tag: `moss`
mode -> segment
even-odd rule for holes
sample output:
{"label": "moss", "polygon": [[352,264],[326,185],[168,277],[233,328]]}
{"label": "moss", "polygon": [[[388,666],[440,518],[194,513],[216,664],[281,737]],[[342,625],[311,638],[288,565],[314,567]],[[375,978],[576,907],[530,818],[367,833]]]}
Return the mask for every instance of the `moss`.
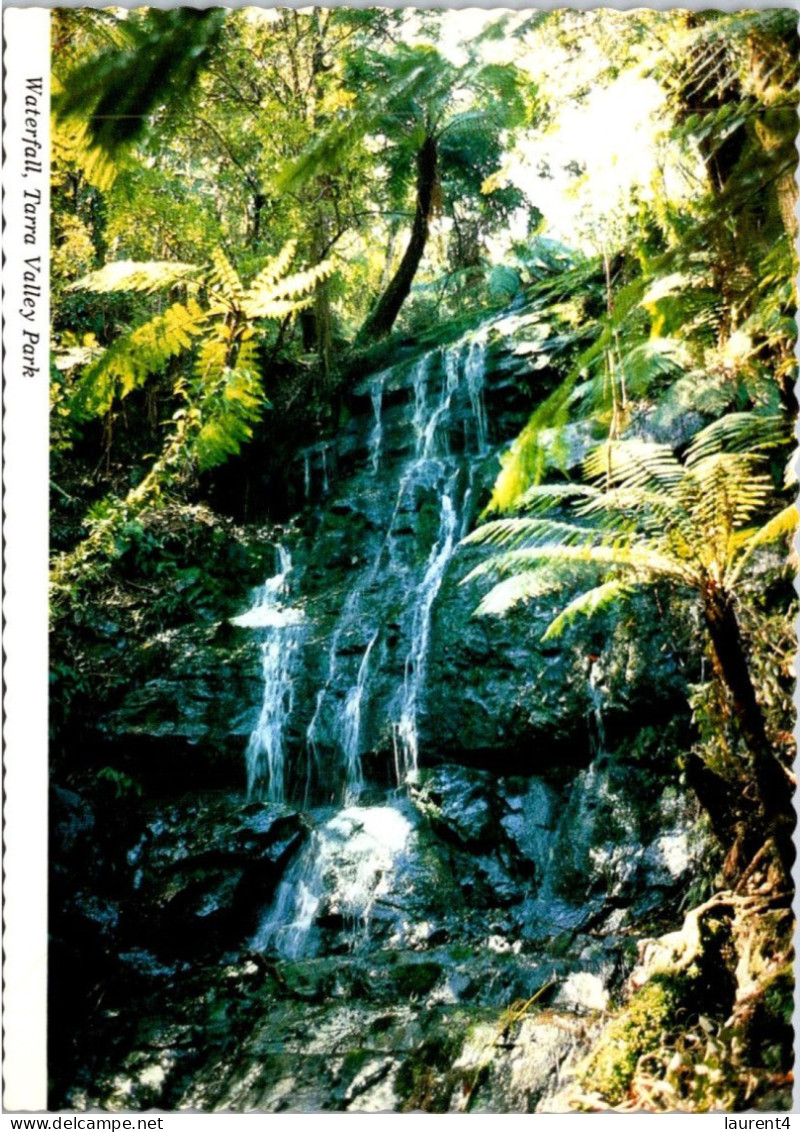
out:
{"label": "moss", "polygon": [[424,961],[416,963],[405,964],[397,968],[394,977],[398,993],[402,998],[419,997],[425,995],[430,992],[439,980],[442,974],[442,968],[440,964],[430,961]]}
{"label": "moss", "polygon": [[640,1058],[658,1048],[664,1032],[670,1025],[686,994],[686,984],[679,980],[656,977],[635,993],[627,1004],[604,1030],[581,1078],[581,1083],[588,1091],[598,1093],[612,1104],[619,1104],[624,1100]]}
{"label": "moss", "polygon": [[461,1038],[456,1031],[451,1033],[438,1033],[413,1051],[400,1066],[395,1079],[396,1092],[403,1102],[402,1111],[422,1110],[428,1112],[447,1112],[453,1084],[450,1068],[460,1052]]}

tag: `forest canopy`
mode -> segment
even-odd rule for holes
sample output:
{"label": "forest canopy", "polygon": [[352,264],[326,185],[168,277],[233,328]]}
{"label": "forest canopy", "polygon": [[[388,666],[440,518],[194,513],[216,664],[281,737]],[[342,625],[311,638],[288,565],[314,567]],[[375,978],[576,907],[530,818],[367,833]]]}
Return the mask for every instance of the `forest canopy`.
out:
{"label": "forest canopy", "polygon": [[[753,996],[785,1013],[793,842],[796,469],[797,14],[787,8],[720,12],[355,9],[58,9],[52,12],[51,761],[60,783],[118,801],[143,796],[135,757],[140,721],[157,746],[177,725],[141,708],[175,694],[169,664],[204,683],[187,742],[194,758],[197,720],[214,699],[198,670],[212,657],[245,664],[244,629],[286,627],[271,653],[276,703],[262,710],[279,732],[280,759],[248,776],[248,798],[284,804],[306,771],[306,802],[345,752],[345,802],[378,783],[407,784],[416,773],[436,620],[453,619],[437,672],[479,737],[458,749],[470,774],[487,759],[511,828],[546,820],[500,773],[504,759],[530,779],[570,750],[541,797],[581,782],[587,766],[626,778],[693,805],[715,847],[692,888],[669,890],[678,910],[694,909],[730,962],[729,979],[685,1041],[651,1034],[623,1072],[612,1049],[588,1072],[604,1102],[709,1110],[786,1090],[786,1038],[768,1047],[735,961],[735,947],[758,959]],[[700,959],[665,989],[651,981],[646,1013],[667,1035],[707,972]],[[303,705],[292,700],[290,667],[305,648],[302,625],[317,625]],[[134,740],[92,776],[94,754],[132,717]],[[242,592],[261,584],[261,623],[240,614]],[[694,1071],[721,1048],[726,1067],[712,1082]],[[569,715],[559,747],[541,734]],[[647,1069],[658,1055],[669,1062],[658,1080]],[[519,885],[541,881],[538,857]],[[293,576],[289,543],[307,558]],[[354,503],[344,485],[367,487]]]}

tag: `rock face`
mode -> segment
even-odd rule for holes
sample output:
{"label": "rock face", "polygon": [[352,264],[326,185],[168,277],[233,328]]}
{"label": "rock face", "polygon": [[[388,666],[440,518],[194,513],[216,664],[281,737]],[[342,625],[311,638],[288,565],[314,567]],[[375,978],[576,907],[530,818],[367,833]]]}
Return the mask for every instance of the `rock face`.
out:
{"label": "rock face", "polygon": [[[104,993],[92,1009],[89,1048],[77,1040],[71,1063],[59,1045],[52,1103],[58,1107],[201,1109],[243,1111],[547,1111],[560,1079],[559,1067],[584,1045],[586,1035],[633,964],[629,934],[642,917],[656,923],[691,880],[701,849],[693,808],[671,793],[653,801],[653,768],[608,756],[559,786],[537,777],[500,778],[483,769],[446,764],[422,771],[409,796],[374,796],[370,804],[316,809],[303,816],[285,806],[223,794],[139,803],[121,826],[113,811],[84,816],[75,796],[59,797],[65,865],[95,851],[93,883],[65,892],[57,920],[70,929],[54,943],[56,969],[80,980],[82,959],[69,945],[88,940]],[[624,835],[611,825],[611,798]],[[69,1020],[55,1016],[53,1040]]]}
{"label": "rock face", "polygon": [[[260,1111],[547,1111],[561,1073],[632,966],[630,935],[640,922],[658,923],[690,883],[699,854],[696,811],[675,781],[686,716],[674,713],[686,681],[658,610],[644,599],[553,646],[540,641],[551,613],[536,602],[500,620],[473,617],[483,586],[463,579],[487,552],[460,544],[487,500],[502,446],[518,433],[528,409],[516,380],[522,365],[548,380],[547,335],[529,332],[523,357],[514,338],[527,314],[503,329],[486,328],[452,347],[408,357],[355,385],[346,423],[336,441],[301,452],[294,469],[299,513],[274,541],[266,580],[237,613],[217,623],[168,632],[146,643],[142,682],[125,690],[97,726],[117,775],[118,792],[89,814],[74,794],[58,793],[54,844],[53,971],[64,987],[52,1018],[52,1106]],[[69,1030],[79,1001],[90,1002],[89,1040]],[[118,774],[136,767],[141,796]]]}
{"label": "rock face", "polygon": [[289,476],[297,503],[297,517],[273,538],[273,571],[236,616],[206,626],[193,624],[160,632],[138,646],[137,678],[123,690],[114,709],[98,721],[97,732],[129,752],[123,762],[158,773],[187,771],[233,788],[241,786],[247,750],[247,787],[259,797],[318,803],[356,799],[367,784],[400,785],[421,766],[453,760],[504,774],[532,774],[586,766],[598,744],[597,725],[634,735],[644,719],[669,718],[677,702],[685,702],[685,675],[678,668],[675,643],[665,638],[662,612],[648,598],[637,598],[624,613],[638,624],[635,640],[620,616],[604,615],[554,645],[540,641],[552,614],[552,598],[518,607],[505,617],[477,618],[473,614],[488,585],[485,580],[464,581],[489,551],[461,544],[486,502],[499,467],[498,455],[526,422],[533,383],[542,397],[553,383],[549,329],[535,309],[486,325],[453,345],[400,357],[391,367],[355,382],[338,436],[299,453]]}

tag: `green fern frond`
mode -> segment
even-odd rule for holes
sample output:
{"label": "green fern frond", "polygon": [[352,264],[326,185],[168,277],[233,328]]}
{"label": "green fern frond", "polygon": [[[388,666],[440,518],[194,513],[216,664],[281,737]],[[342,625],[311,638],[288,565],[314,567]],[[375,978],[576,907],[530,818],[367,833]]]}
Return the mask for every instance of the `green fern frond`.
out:
{"label": "green fern frond", "polygon": [[270,287],[278,280],[282,278],[292,262],[296,253],[297,243],[296,239],[290,239],[283,247],[279,253],[268,261],[251,282],[247,292],[247,301],[256,302],[261,292]]}
{"label": "green fern frond", "polygon": [[563,425],[567,421],[569,400],[580,374],[576,368],[568,377],[534,412],[523,430],[506,453],[500,457],[501,470],[496,479],[491,497],[484,514],[509,511],[529,489],[540,481],[545,467],[545,451],[540,440],[540,435],[545,429]]}
{"label": "green fern frond", "polygon": [[536,514],[565,504],[583,500],[594,500],[602,494],[598,488],[592,485],[567,483],[569,484],[556,484],[534,485],[523,494],[519,501],[520,508],[530,514]]}
{"label": "green fern frond", "polygon": [[792,438],[792,423],[785,415],[763,415],[752,412],[729,413],[696,434],[686,453],[686,463],[689,468],[708,456],[724,450],[731,452],[757,452],[790,445]]}
{"label": "green fern frond", "polygon": [[137,291],[151,294],[166,287],[170,287],[178,283],[197,285],[194,277],[199,269],[191,264],[155,261],[139,263],[125,260],[113,262],[81,278],[68,287],[68,291],[85,290],[97,293],[108,293],[116,291]]}
{"label": "green fern frond", "polygon": [[209,391],[216,387],[222,379],[227,368],[230,343],[228,338],[217,336],[205,338],[200,347],[194,368],[194,374],[199,383]]}
{"label": "green fern frond", "polygon": [[247,316],[251,318],[258,318],[270,320],[278,320],[294,314],[302,310],[310,308],[315,301],[312,295],[302,299],[292,300],[272,300],[264,302],[258,307],[247,305],[246,310]]}
{"label": "green fern frond", "polygon": [[206,313],[191,299],[185,304],[175,303],[164,313],[119,338],[94,362],[85,369],[77,383],[71,407],[78,419],[86,419],[107,412],[116,396],[123,397],[144,384],[150,375],[159,372],[170,358],[179,354],[191,344],[193,339],[203,334],[207,327]]}
{"label": "green fern frond", "polygon": [[542,641],[548,641],[559,637],[567,627],[580,617],[588,618],[629,596],[634,587],[629,581],[611,580],[582,593],[567,605],[550,624],[542,637]]}
{"label": "green fern frond", "polygon": [[687,567],[665,555],[657,544],[642,540],[635,546],[631,546],[628,539],[602,544],[571,545],[567,544],[548,544],[540,546],[527,546],[509,551],[509,558],[505,568],[510,569],[515,557],[517,566],[527,568],[537,563],[595,564],[602,566],[619,566],[644,575],[651,579],[660,575],[670,577],[682,583],[690,584],[693,574]]}
{"label": "green fern frond", "polygon": [[730,571],[729,581],[731,585],[735,584],[752,554],[760,546],[765,545],[780,538],[792,535],[796,532],[800,518],[800,514],[796,505],[792,504],[780,511],[756,531],[748,532],[749,537],[739,545],[744,552],[736,563],[734,569]]}
{"label": "green fern frond", "polygon": [[492,587],[488,593],[483,597],[474,614],[478,617],[503,615],[517,605],[540,595],[539,571],[521,571],[505,579]]}
{"label": "green fern frond", "polygon": [[295,301],[306,296],[333,273],[333,265],[330,260],[322,262],[305,270],[280,279],[256,291],[252,288],[246,298],[243,308],[249,317],[269,317],[262,312],[282,301]]}
{"label": "green fern frond", "polygon": [[240,309],[244,298],[244,289],[238,274],[221,248],[217,247],[212,252],[212,266],[209,277],[212,288],[219,290],[226,301],[235,308]]}
{"label": "green fern frond", "polygon": [[465,544],[502,546],[514,549],[524,547],[540,546],[550,542],[557,542],[564,545],[577,545],[599,540],[600,534],[595,528],[580,527],[573,523],[543,518],[510,518],[492,521],[480,526],[463,540]]}
{"label": "green fern frond", "polygon": [[673,490],[683,477],[683,468],[668,446],[654,444],[636,439],[625,440],[610,440],[594,449],[585,460],[584,470],[588,479],[614,487],[632,491],[642,490],[654,492]]}

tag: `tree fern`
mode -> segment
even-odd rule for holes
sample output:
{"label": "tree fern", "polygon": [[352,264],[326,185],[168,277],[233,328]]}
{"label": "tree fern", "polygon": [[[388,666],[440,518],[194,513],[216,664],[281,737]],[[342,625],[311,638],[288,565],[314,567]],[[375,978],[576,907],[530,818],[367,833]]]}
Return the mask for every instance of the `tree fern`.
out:
{"label": "tree fern", "polygon": [[124,262],[109,265],[77,282],[73,288],[97,291],[136,290],[148,293],[180,283],[195,286],[205,277],[209,298],[205,307],[193,296],[122,335],[84,370],[77,381],[69,410],[82,420],[109,412],[114,403],[147,383],[152,376],[163,373],[169,360],[184,354],[195,354],[189,375],[183,368],[173,382],[173,395],[180,402],[160,456],[139,485],[122,501],[105,509],[83,544],[59,562],[55,576],[62,577],[92,554],[113,546],[113,525],[126,520],[159,497],[163,489],[181,480],[195,470],[205,471],[240,451],[269,403],[264,393],[258,355],[260,321],[288,317],[307,305],[315,287],[333,271],[329,260],[292,275],[285,275],[295,253],[295,241],[290,241],[246,286],[224,252],[217,248],[207,269],[185,264]]}
{"label": "tree fern", "polygon": [[[758,457],[747,453],[704,453],[702,444],[683,463],[665,448],[631,441],[605,445],[587,461],[586,474],[600,492],[551,492],[553,504],[568,503],[580,517],[593,517],[595,525],[536,517],[497,520],[478,528],[466,541],[501,548],[468,577],[494,577],[496,583],[479,604],[477,614],[499,614],[537,593],[537,566],[560,564],[598,568],[607,576],[598,584],[594,580],[551,620],[543,639],[554,638],[579,617],[587,617],[625,597],[635,589],[665,579],[696,595],[704,618],[717,671],[726,685],[752,760],[753,792],[757,800],[761,836],[774,836],[784,869],[791,863],[790,833],[792,822],[789,784],[766,735],[764,721],[750,675],[735,609],[742,573],[756,548],[791,534],[798,524],[798,508],[791,504],[756,528],[751,523],[768,508],[773,495],[772,480],[758,469]],[[533,507],[542,507],[549,493],[544,489],[527,493]]]}

